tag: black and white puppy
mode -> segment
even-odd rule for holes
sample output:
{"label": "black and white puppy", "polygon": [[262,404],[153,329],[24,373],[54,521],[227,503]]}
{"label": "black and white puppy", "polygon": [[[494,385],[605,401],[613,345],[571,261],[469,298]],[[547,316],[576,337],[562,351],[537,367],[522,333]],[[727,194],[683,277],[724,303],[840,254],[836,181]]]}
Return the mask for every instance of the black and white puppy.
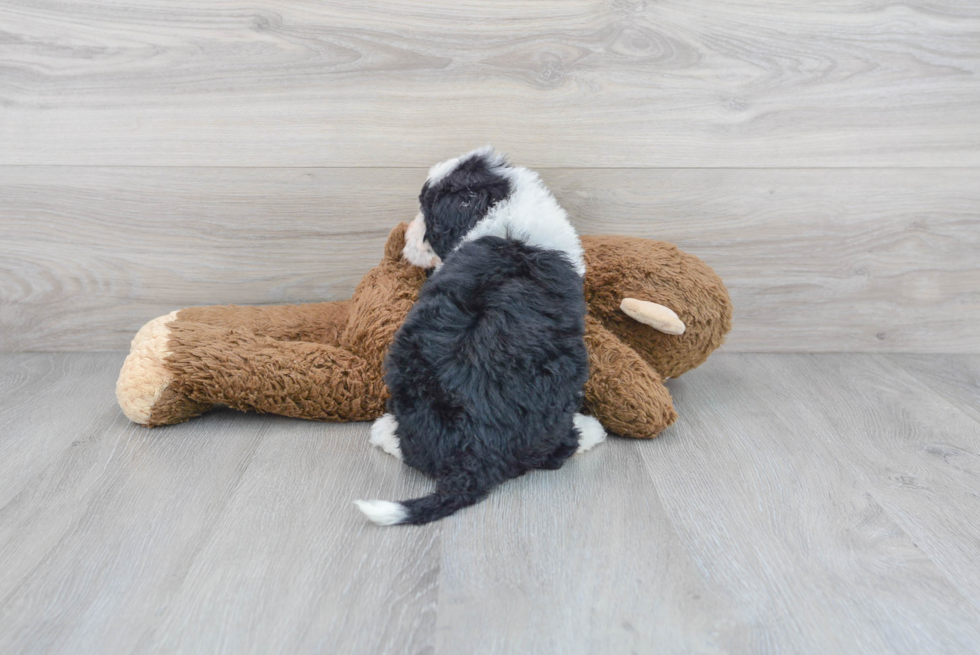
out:
{"label": "black and white puppy", "polygon": [[377,524],[424,524],[449,515],[484,498],[494,486],[533,469],[558,469],[570,455],[601,442],[606,434],[596,419],[578,414],[588,373],[588,357],[584,340],[585,299],[583,294],[584,258],[579,240],[564,211],[534,171],[511,165],[489,146],[433,166],[420,194],[421,211],[407,231],[404,256],[415,265],[434,269],[387,354],[385,382],[391,394],[387,414],[373,424],[371,442],[435,479],[436,491],[428,496],[399,503],[379,500],[354,502]]}

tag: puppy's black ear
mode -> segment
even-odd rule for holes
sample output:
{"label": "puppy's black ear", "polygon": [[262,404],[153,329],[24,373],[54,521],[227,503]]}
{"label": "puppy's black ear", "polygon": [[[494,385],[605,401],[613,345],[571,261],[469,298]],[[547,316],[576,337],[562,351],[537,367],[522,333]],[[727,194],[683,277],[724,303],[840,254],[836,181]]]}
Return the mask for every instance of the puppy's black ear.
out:
{"label": "puppy's black ear", "polygon": [[419,199],[426,226],[426,239],[438,255],[443,258],[456,247],[466,234],[484,217],[495,204],[511,195],[509,181],[500,173],[501,161],[490,162],[486,156],[477,155],[460,162],[454,169],[434,182],[426,182],[422,189]]}

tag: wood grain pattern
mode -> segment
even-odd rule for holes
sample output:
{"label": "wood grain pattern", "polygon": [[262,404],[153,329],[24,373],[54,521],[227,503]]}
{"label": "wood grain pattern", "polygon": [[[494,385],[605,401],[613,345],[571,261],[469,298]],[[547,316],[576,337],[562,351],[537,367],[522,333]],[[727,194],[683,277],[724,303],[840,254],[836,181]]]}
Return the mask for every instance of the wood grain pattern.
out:
{"label": "wood grain pattern", "polygon": [[0,6],[0,164],[307,166],[424,166],[490,140],[534,167],[875,166],[980,166],[980,6],[954,0],[834,2],[806,8],[788,1],[748,0],[704,6],[681,1],[597,0],[474,3],[337,0],[328,3],[257,0],[247,5],[215,1],[94,3],[77,0],[5,0]]}
{"label": "wood grain pattern", "polygon": [[658,440],[642,442],[614,438],[556,472],[536,472],[498,488],[486,501],[432,526],[384,529],[369,525],[349,503],[355,497],[407,498],[423,494],[432,483],[367,444],[366,424],[331,425],[220,411],[178,426],[149,431],[129,424],[111,402],[112,382],[122,354],[33,354],[0,354],[0,456],[23,465],[22,476],[0,475],[0,651],[7,653],[327,653],[688,652],[829,653],[975,652],[980,646],[980,579],[974,565],[980,553],[979,423],[902,369],[912,361],[919,371],[942,375],[943,360],[871,355],[716,354],[698,371],[670,383],[681,419]]}
{"label": "wood grain pattern", "polygon": [[[386,233],[400,220],[411,220],[417,210],[417,193],[425,174],[420,171],[380,171],[366,179],[360,171],[269,169],[66,169],[28,169],[11,170],[0,187],[0,287],[3,324],[1,350],[99,350],[125,348],[137,327],[152,317],[188,305],[292,303],[349,298],[361,276],[380,261]],[[64,188],[64,194],[52,194],[54,187]]]}
{"label": "wood grain pattern", "polygon": [[900,367],[915,377],[921,383],[976,421],[980,422],[980,357],[965,355],[905,355],[897,357],[887,357],[889,362]]}
{"label": "wood grain pattern", "polygon": [[[890,512],[924,508],[921,504],[885,504],[877,497],[878,485],[870,484],[896,460],[863,458],[855,471],[847,451],[836,448],[842,440],[809,415],[837,415],[839,423],[858,423],[871,406],[877,414],[879,398],[862,388],[852,389],[847,406],[816,390],[842,383],[827,370],[846,358],[867,366],[868,355],[719,355],[713,357],[695,373],[670,384],[680,416],[677,424],[642,452],[665,509],[679,533],[679,539],[709,581],[724,589],[742,611],[741,620],[752,627],[748,652],[919,652],[926,650],[968,652],[976,641],[975,608],[948,575],[952,572],[928,559],[922,533],[909,534]],[[882,428],[902,431],[908,425],[904,417],[883,413]],[[950,496],[961,497],[960,488],[938,484],[935,502]],[[954,549],[976,550],[976,543],[961,533]],[[892,371],[882,370],[874,379],[884,385]],[[828,363],[817,376],[807,365]],[[912,397],[900,396],[894,402],[914,402]],[[965,516],[977,516],[976,504]]]}
{"label": "wood grain pattern", "polygon": [[[68,359],[58,355],[0,355],[0,399],[0,431],[4,436],[0,440],[0,508],[8,504],[29,480],[39,475],[68,449],[84,450],[91,437],[106,430],[112,421],[106,417],[115,415],[114,380],[123,359],[117,356],[108,358],[104,355],[84,354]],[[72,426],[72,430],[63,430],[68,425]]]}
{"label": "wood grain pattern", "polygon": [[[18,491],[0,507],[0,648],[4,653],[194,652],[225,653],[312,652],[419,652],[431,647],[439,537],[438,525],[421,538],[411,531],[380,531],[368,526],[350,504],[352,497],[420,495],[425,487],[420,477],[386,456],[372,458],[363,424],[332,425],[220,412],[185,428],[149,431],[130,424],[109,401],[120,354],[3,356],[4,369],[20,368],[38,397],[54,405],[62,394],[102,419],[95,430],[62,414],[37,425],[5,449],[14,460],[29,461],[61,444],[60,454],[16,480],[4,478],[4,485]],[[25,428],[32,402],[1,386],[4,428]],[[96,384],[91,384],[87,370],[96,362],[102,370]],[[61,373],[50,386],[52,362]],[[379,623],[365,631],[367,618]]]}
{"label": "wood grain pattern", "polygon": [[650,444],[616,439],[572,460],[559,473],[537,472],[498,488],[488,500],[469,510],[467,520],[445,522],[437,624],[437,653],[643,653],[655,645],[658,652],[694,653],[749,652],[752,629],[746,622],[746,609],[723,587],[710,580],[680,538],[643,463],[643,452]]}
{"label": "wood grain pattern", "polygon": [[265,435],[219,519],[212,526],[214,538],[200,544],[181,588],[170,601],[153,635],[142,639],[137,652],[282,653],[366,653],[431,652],[436,611],[436,581],[439,568],[440,524],[423,531],[383,531],[365,521],[352,505],[353,498],[406,498],[424,495],[429,487],[422,476],[368,446],[366,424],[325,425],[276,418],[260,421]]}
{"label": "wood grain pattern", "polygon": [[[99,350],[124,348],[142,323],[179,307],[200,304],[256,304],[309,302],[348,298],[361,275],[378,262],[389,227],[415,215],[423,169],[309,169],[26,167],[4,169],[0,184],[0,350]],[[580,170],[546,169],[541,172],[583,233],[613,233],[669,240],[706,260],[725,279],[736,308],[735,325],[726,347],[733,351],[871,351],[980,352],[975,326],[980,319],[980,189],[973,171],[956,169],[884,170]]]}
{"label": "wood grain pattern", "polygon": [[980,352],[976,325],[980,316],[980,192],[977,172],[968,170],[853,170],[709,170],[545,172],[545,178],[584,232],[633,235],[670,241],[707,261],[727,283],[735,308],[734,325],[726,347],[734,351],[832,351]]}
{"label": "wood grain pattern", "polygon": [[[896,357],[843,355],[762,356],[722,360],[719,365],[737,368],[758,394],[753,406],[761,412],[783,412],[791,405],[793,420],[784,433],[799,441],[809,433],[826,444],[839,463],[853,473],[870,495],[950,580],[975,609],[980,609],[980,572],[975,565],[980,554],[980,524],[971,518],[980,514],[980,424],[913,376],[894,365]],[[942,361],[935,361],[934,373],[942,373]]]}

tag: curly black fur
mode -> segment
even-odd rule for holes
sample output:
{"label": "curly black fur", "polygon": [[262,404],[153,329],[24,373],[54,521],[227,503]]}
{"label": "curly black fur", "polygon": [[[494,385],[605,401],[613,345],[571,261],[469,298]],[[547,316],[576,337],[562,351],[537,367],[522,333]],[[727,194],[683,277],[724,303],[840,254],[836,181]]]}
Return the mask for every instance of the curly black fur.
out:
{"label": "curly black fur", "polygon": [[437,485],[434,495],[402,503],[408,514],[403,522],[419,524],[439,519],[482,499],[494,486],[536,468],[558,468],[576,450],[579,437],[572,420],[581,405],[589,358],[583,341],[585,306],[582,281],[564,254],[525,245],[518,241],[496,237],[484,237],[465,244],[447,257],[442,268],[429,279],[387,354],[385,380],[391,395],[388,407],[395,417],[404,462],[435,478]]}

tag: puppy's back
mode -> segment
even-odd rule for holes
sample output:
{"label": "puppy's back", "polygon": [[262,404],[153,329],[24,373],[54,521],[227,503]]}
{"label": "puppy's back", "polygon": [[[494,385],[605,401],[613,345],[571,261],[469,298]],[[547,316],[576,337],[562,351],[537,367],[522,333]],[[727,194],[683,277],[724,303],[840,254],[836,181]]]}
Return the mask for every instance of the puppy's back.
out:
{"label": "puppy's back", "polygon": [[565,254],[498,237],[484,237],[463,245],[446,259],[444,266],[428,281],[388,353],[386,382],[391,393],[389,408],[398,418],[400,446],[404,461],[437,479],[437,491],[430,500],[402,503],[407,515],[398,522],[427,522],[482,498],[493,486],[543,464],[571,433],[573,416],[581,404],[582,390],[588,375],[588,355],[583,341],[585,304],[581,279]]}

